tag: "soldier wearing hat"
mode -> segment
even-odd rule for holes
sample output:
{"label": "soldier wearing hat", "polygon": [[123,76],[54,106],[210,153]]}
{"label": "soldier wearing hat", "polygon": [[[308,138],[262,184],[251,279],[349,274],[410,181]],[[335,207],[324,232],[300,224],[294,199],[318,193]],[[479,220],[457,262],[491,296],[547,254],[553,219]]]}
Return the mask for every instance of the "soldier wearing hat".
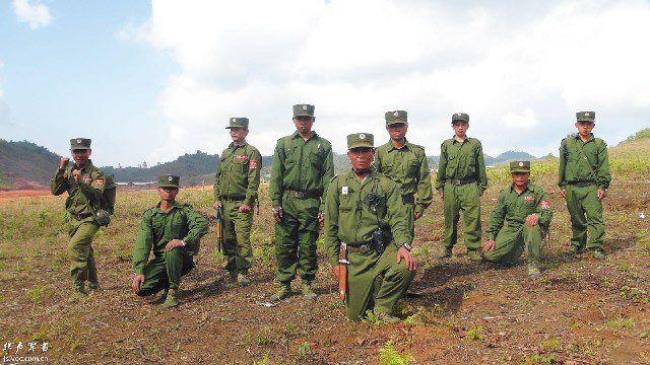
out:
{"label": "soldier wearing hat", "polygon": [[385,112],[386,129],[389,133],[390,139],[387,143],[377,148],[375,165],[378,172],[388,177],[400,186],[402,199],[408,211],[409,217],[409,229],[413,235],[414,229],[414,221],[420,218],[425,210],[432,202],[432,187],[429,169],[424,147],[410,143],[406,140],[406,133],[408,129],[408,123],[407,112],[402,110]]}
{"label": "soldier wearing hat", "polygon": [[[559,155],[559,185],[561,189],[560,196],[565,197],[572,224],[572,233],[570,252],[573,256],[581,253],[585,248],[589,250],[594,258],[604,259],[603,243],[605,232],[603,213],[602,200],[606,197],[611,178],[609,167],[607,145],[602,139],[594,137],[592,131],[595,125],[595,113],[591,111],[577,112],[577,120],[575,124],[578,132],[563,139],[561,143]],[[587,231],[589,231],[590,238],[587,242]]]}
{"label": "soldier wearing hat", "polygon": [[530,161],[511,161],[510,166],[512,184],[500,192],[497,205],[490,215],[487,232],[488,240],[483,243],[483,256],[486,261],[508,264],[514,264],[526,248],[528,253],[528,273],[530,278],[537,278],[540,274],[540,262],[543,236],[547,233],[551,222],[552,212],[547,195],[542,188],[529,182],[530,172]]}
{"label": "soldier wearing hat", "polygon": [[253,207],[257,199],[262,163],[262,158],[260,152],[245,140],[249,132],[249,118],[240,118],[234,117],[230,119],[228,127],[233,142],[222,152],[216,174],[214,186],[214,197],[215,201],[213,205],[215,209],[223,208],[224,232],[223,253],[227,260],[226,267],[232,281],[237,281],[240,286],[247,286],[250,282],[247,276],[252,263],[253,255],[250,239],[253,216]]}
{"label": "soldier wearing hat", "polygon": [[441,152],[437,177],[436,188],[443,198],[444,204],[445,230],[443,242],[445,250],[441,258],[447,258],[452,256],[452,249],[457,240],[457,226],[461,210],[463,213],[465,244],[467,248],[469,258],[477,261],[481,260],[479,249],[481,245],[480,198],[487,187],[487,178],[481,142],[477,139],[467,137],[466,133],[469,126],[469,115],[465,113],[455,113],[452,117],[452,125],[455,134],[452,138],[444,141],[441,146]]}
{"label": "soldier wearing hat", "polygon": [[60,195],[67,191],[68,195],[65,205],[68,217],[70,238],[68,246],[68,255],[71,261],[70,272],[75,292],[80,295],[86,295],[85,282],[88,281],[88,288],[94,290],[98,288],[98,280],[93,248],[91,244],[94,236],[99,229],[100,225],[96,219],[95,215],[100,206],[106,180],[101,170],[94,166],[90,158],[92,152],[90,139],[82,138],[75,138],[70,141],[73,164],[69,166],[69,158],[63,156],[60,160],[57,172],[51,181],[51,194]]}
{"label": "soldier wearing hat", "polygon": [[276,222],[275,231],[276,256],[278,264],[276,278],[279,285],[278,291],[272,296],[271,300],[281,300],[291,295],[291,282],[299,271],[302,281],[302,292],[306,299],[314,299],[317,295],[313,292],[312,283],[317,273],[317,256],[316,243],[319,231],[319,223],[323,220],[324,196],[333,175],[333,156],[330,142],[316,134],[312,129],[315,119],[313,105],[305,104],[293,105],[293,121],[297,131],[277,141],[271,167],[270,193],[274,218]]}
{"label": "soldier wearing hat", "polygon": [[[171,175],[164,175],[159,178],[158,193],[161,201],[155,206],[145,211],[143,215],[139,233],[133,251],[133,261],[134,275],[132,279],[132,289],[138,296],[145,296],[152,295],[162,290],[164,300],[163,307],[168,308],[178,305],[178,292],[182,276],[190,272],[194,268],[193,256],[198,254],[200,238],[208,232],[208,220],[202,215],[196,212],[190,205],[177,202],[176,197],[179,190],[180,180],[179,176]],[[150,252],[153,252],[154,258],[149,260]]]}
{"label": "soldier wearing hat", "polygon": [[325,232],[324,245],[339,281],[345,283],[341,292],[345,300],[348,317],[353,320],[363,319],[370,310],[379,320],[392,321],[398,320],[394,315],[397,303],[408,288],[415,274],[417,260],[410,254],[413,237],[409,228],[408,211],[402,199],[402,191],[396,183],[373,169],[372,164],[374,157],[374,136],[368,133],[356,133],[347,136],[348,156],[352,166],[350,171],[333,178],[327,192],[325,216]]}

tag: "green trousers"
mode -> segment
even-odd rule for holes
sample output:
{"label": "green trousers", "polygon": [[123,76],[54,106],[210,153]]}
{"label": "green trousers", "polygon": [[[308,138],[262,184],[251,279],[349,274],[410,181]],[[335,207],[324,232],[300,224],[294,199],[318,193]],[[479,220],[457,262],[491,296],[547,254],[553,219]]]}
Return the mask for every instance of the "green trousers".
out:
{"label": "green trousers", "polygon": [[68,245],[68,256],[71,262],[70,272],[74,288],[83,288],[85,280],[95,283],[98,283],[97,271],[93,249],[91,245],[93,239],[99,228],[92,217],[79,221],[71,217],[69,219],[70,224],[69,231],[70,239]]}
{"label": "green trousers", "polygon": [[443,191],[445,227],[443,242],[445,247],[450,248],[456,244],[458,235],[457,232],[457,227],[460,217],[460,212],[463,213],[465,244],[468,250],[478,250],[481,245],[480,196],[479,188],[476,183],[470,183],[462,185],[457,185],[447,182],[444,187]]}
{"label": "green trousers", "polygon": [[192,270],[194,266],[192,256],[188,255],[185,248],[178,247],[157,256],[146,264],[143,270],[144,280],[138,295],[143,296],[152,295],[163,289],[179,289],[181,278]]}
{"label": "green trousers", "polygon": [[372,250],[366,253],[356,252],[349,252],[348,257],[350,263],[348,267],[348,292],[346,300],[348,318],[352,320],[362,320],[368,310],[372,310],[375,315],[386,314],[394,314],[398,301],[404,295],[416,273],[409,271],[404,261],[397,263],[397,249],[391,243],[381,255]]}
{"label": "green trousers", "polygon": [[[566,201],[568,210],[571,218],[572,232],[571,245],[578,249],[602,249],[605,232],[605,227],[603,217],[603,211],[602,202],[597,198],[598,187],[595,185],[579,186],[570,184],[566,186]],[[590,238],[587,243],[587,231],[589,231]]]}
{"label": "green trousers", "polygon": [[282,205],[284,215],[282,221],[275,224],[276,257],[278,266],[276,277],[279,282],[287,283],[293,280],[298,272],[304,281],[314,281],[317,270],[317,243],[319,229],[318,214],[320,206],[320,200],[316,198],[307,198],[301,199],[293,197],[285,192]]}
{"label": "green trousers", "polygon": [[492,251],[483,254],[484,259],[491,262],[506,264],[515,264],[526,248],[528,253],[528,259],[532,262],[539,263],[541,258],[541,251],[543,243],[543,234],[542,229],[539,225],[531,226],[524,224],[511,225],[507,224],[498,232],[495,240],[496,246]]}
{"label": "green trousers", "polygon": [[253,209],[247,213],[242,213],[238,211],[242,203],[241,201],[223,201],[224,221],[223,233],[224,233],[223,253],[227,261],[225,269],[231,272],[240,272],[246,274],[252,265],[253,253],[250,238],[253,219]]}

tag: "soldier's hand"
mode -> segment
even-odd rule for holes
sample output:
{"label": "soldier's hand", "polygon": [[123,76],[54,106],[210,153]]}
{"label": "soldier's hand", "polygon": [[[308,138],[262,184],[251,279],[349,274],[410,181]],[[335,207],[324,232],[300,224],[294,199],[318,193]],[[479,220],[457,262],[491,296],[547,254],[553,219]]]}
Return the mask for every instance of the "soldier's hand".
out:
{"label": "soldier's hand", "polygon": [[566,198],[566,191],[565,189],[561,189],[559,194],[561,194],[559,195],[563,198]]}
{"label": "soldier's hand", "polygon": [[482,251],[485,252],[489,252],[495,249],[496,244],[494,240],[488,240],[484,242],[482,246]]}
{"label": "soldier's hand", "polygon": [[219,209],[221,206],[221,202],[218,200],[217,200],[213,203],[212,207],[215,209]]}
{"label": "soldier's hand", "polygon": [[131,286],[133,291],[136,293],[140,291],[141,286],[144,282],[144,275],[142,274],[137,274],[133,276],[132,280],[132,284]]}
{"label": "soldier's hand", "polygon": [[82,175],[80,171],[81,170],[74,169],[73,171],[72,169],[72,174],[76,182],[79,182],[81,179]]}
{"label": "soldier's hand", "polygon": [[605,189],[600,188],[597,193],[598,199],[602,201],[607,195],[607,193]]}
{"label": "soldier's hand", "polygon": [[416,220],[420,219],[423,215],[423,213],[421,212],[416,212],[414,216],[415,220]]}
{"label": "soldier's hand", "polygon": [[318,216],[318,220],[320,225],[324,224],[324,215],[322,211],[319,211]]}
{"label": "soldier's hand", "polygon": [[539,216],[536,214],[532,214],[526,217],[526,224],[531,227],[537,225],[539,220]]}
{"label": "soldier's hand", "polygon": [[409,271],[415,271],[417,267],[417,262],[415,258],[411,254],[409,250],[408,250],[404,247],[400,247],[397,253],[397,261],[398,265],[404,258],[406,264]]}
{"label": "soldier's hand", "polygon": [[184,246],[182,240],[177,239],[173,239],[167,243],[164,249],[165,252],[168,252],[172,250],[177,247],[182,247]]}
{"label": "soldier's hand", "polygon": [[59,169],[62,170],[66,168],[68,164],[70,159],[66,157],[62,157],[60,160],[59,165]]}
{"label": "soldier's hand", "polygon": [[283,211],[282,207],[273,207],[272,210],[273,216],[276,222],[279,223],[282,221],[283,217]]}
{"label": "soldier's hand", "polygon": [[251,206],[246,204],[242,204],[239,208],[239,212],[243,213],[247,213],[251,211]]}

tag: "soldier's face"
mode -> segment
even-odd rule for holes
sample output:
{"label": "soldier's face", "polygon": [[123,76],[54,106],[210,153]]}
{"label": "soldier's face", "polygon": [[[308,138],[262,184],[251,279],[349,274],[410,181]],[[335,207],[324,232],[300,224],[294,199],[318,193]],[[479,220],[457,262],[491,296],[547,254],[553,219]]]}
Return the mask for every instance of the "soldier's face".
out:
{"label": "soldier's face", "polygon": [[85,166],[91,155],[92,151],[89,149],[76,149],[71,151],[73,159],[74,160],[76,165],[81,167]]}
{"label": "soldier's face", "polygon": [[394,124],[386,127],[391,139],[393,140],[400,141],[404,139],[408,129],[408,124],[406,123],[401,123],[397,124]]}
{"label": "soldier's face", "polygon": [[582,121],[580,122],[576,122],[575,125],[578,130],[579,134],[582,136],[589,136],[591,133],[595,125],[595,123],[591,122],[586,122]]}
{"label": "soldier's face", "polygon": [[230,135],[234,143],[235,142],[241,142],[245,139],[248,134],[248,129],[244,128],[231,128],[230,131]]}
{"label": "soldier's face", "polygon": [[301,116],[299,117],[295,117],[293,120],[295,126],[298,132],[302,134],[307,134],[311,132],[313,124],[315,118],[313,118],[305,116]]}
{"label": "soldier's face", "polygon": [[527,186],[529,179],[530,174],[528,173],[516,172],[518,173],[512,173],[512,180],[515,185],[519,188],[523,188]]}
{"label": "soldier's face", "polygon": [[369,169],[374,160],[374,149],[367,147],[362,147],[358,148],[353,148],[348,151],[348,157],[351,163],[352,167],[355,171],[365,171]]}
{"label": "soldier's face", "polygon": [[457,121],[452,124],[453,129],[457,137],[465,137],[467,131],[469,127],[469,123],[464,121]]}
{"label": "soldier's face", "polygon": [[159,195],[161,200],[166,201],[173,201],[178,193],[179,189],[177,188],[165,187],[163,188],[158,188]]}

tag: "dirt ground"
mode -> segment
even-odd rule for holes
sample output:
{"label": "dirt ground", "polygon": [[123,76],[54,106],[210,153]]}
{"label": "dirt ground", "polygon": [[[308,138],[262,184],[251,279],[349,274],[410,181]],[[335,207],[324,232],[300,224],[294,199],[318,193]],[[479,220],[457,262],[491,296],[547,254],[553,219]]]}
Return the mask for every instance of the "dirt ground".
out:
{"label": "dirt ground", "polygon": [[[122,212],[99,234],[94,245],[102,288],[85,299],[72,299],[65,255],[66,233],[58,225],[64,199],[32,196],[27,199],[1,194],[0,210],[36,221],[22,226],[6,214],[0,246],[0,335],[1,343],[46,342],[51,346],[45,354],[51,364],[402,364],[396,359],[380,359],[380,352],[392,343],[399,354],[412,357],[417,364],[650,364],[650,291],[648,219],[641,219],[640,212],[648,213],[650,182],[633,179],[613,183],[606,205],[606,260],[600,262],[587,257],[568,259],[561,255],[567,248],[570,229],[567,212],[551,180],[543,186],[552,197],[555,214],[550,237],[545,248],[546,268],[541,278],[533,282],[527,278],[525,260],[511,268],[467,261],[462,243],[456,246],[453,259],[443,262],[433,258],[439,253],[442,228],[441,202],[438,197],[416,226],[416,254],[421,264],[412,290],[418,294],[404,299],[401,306],[401,324],[354,323],[346,320],[329,267],[323,256],[317,283],[318,300],[306,301],[298,294],[274,306],[267,306],[273,290],[272,225],[268,205],[255,218],[256,261],[250,288],[226,286],[211,231],[204,239],[197,269],[184,278],[181,305],[173,310],[163,310],[157,297],[141,299],[129,292],[130,252],[142,209],[134,203],[143,194],[149,194],[142,206],[156,200],[153,192],[125,193],[121,195]],[[484,226],[499,189],[491,186],[482,200]],[[202,201],[209,202],[211,192],[196,192]],[[43,233],[28,231],[39,224]]]}

